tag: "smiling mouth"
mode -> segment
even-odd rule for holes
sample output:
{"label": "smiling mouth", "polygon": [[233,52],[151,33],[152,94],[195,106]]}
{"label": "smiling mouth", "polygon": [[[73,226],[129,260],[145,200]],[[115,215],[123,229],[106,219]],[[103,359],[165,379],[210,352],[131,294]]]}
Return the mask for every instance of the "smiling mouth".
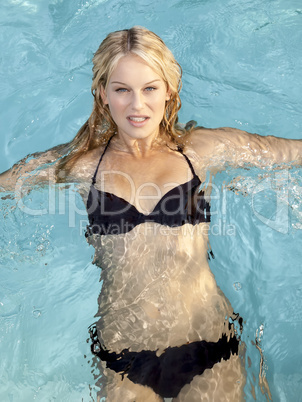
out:
{"label": "smiling mouth", "polygon": [[129,116],[128,119],[134,122],[142,122],[148,119],[148,117],[137,117]]}

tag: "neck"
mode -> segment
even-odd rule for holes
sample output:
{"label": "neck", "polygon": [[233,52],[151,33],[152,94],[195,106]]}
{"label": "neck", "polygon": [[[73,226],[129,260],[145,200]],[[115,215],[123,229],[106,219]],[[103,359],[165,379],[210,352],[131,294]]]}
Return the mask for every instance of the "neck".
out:
{"label": "neck", "polygon": [[119,132],[116,136],[116,139],[114,144],[117,149],[128,153],[137,158],[146,157],[156,149],[160,148],[167,143],[166,136],[160,135],[159,131],[145,138],[133,138],[123,134]]}

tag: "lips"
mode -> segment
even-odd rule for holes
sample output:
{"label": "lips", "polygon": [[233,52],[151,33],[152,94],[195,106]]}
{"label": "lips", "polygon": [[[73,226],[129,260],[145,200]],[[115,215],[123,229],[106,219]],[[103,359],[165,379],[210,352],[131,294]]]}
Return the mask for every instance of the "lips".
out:
{"label": "lips", "polygon": [[147,116],[128,116],[127,118],[131,125],[135,126],[136,127],[140,127],[144,125],[149,119],[149,117]]}
{"label": "lips", "polygon": [[132,120],[130,121],[141,122],[147,119],[147,117],[134,117],[130,116],[129,119]]}

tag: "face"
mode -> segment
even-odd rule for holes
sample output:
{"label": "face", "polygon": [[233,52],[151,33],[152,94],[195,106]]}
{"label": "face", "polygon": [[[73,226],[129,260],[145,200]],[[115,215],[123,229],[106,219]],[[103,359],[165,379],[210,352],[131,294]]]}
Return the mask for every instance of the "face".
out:
{"label": "face", "polygon": [[112,117],[118,128],[118,134],[126,140],[149,139],[155,138],[159,132],[159,126],[163,118],[166,101],[171,97],[163,80],[144,60],[137,56],[133,55],[127,55],[120,59],[109,80],[106,90],[101,88],[102,99],[104,104],[108,104]]}

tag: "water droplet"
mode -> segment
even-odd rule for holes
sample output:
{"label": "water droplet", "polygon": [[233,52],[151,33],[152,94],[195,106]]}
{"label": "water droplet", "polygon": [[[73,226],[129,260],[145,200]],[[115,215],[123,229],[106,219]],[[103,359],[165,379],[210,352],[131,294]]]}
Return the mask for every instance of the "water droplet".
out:
{"label": "water droplet", "polygon": [[42,251],[44,250],[44,245],[43,244],[39,244],[37,247],[37,251],[41,252]]}
{"label": "water droplet", "polygon": [[33,312],[33,316],[36,318],[40,317],[42,313],[41,312],[40,310],[34,310]]}
{"label": "water droplet", "polygon": [[236,291],[240,291],[242,288],[242,286],[240,282],[235,282],[233,285]]}

